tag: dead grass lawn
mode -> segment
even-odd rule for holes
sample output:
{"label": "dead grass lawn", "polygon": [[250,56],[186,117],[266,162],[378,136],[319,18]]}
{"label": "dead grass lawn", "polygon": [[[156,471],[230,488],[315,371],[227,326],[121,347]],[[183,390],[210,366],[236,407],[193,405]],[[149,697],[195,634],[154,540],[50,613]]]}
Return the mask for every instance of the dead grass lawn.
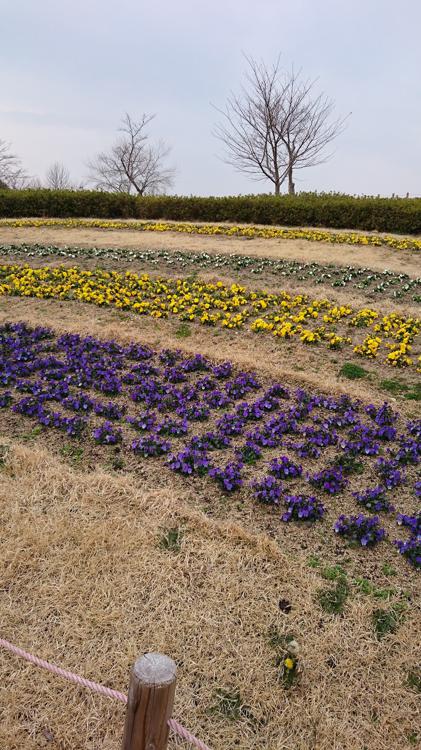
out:
{"label": "dead grass lawn", "polygon": [[[326,582],[305,564],[309,549],[289,555],[265,535],[251,532],[229,521],[213,520],[191,506],[187,498],[157,476],[138,485],[130,475],[116,476],[98,469],[88,474],[76,471],[36,446],[14,445],[1,472],[0,497],[2,532],[0,545],[1,575],[0,611],[4,637],[48,659],[118,689],[126,690],[129,667],[140,652],[154,649],[172,655],[180,666],[175,715],[216,750],[263,748],[271,750],[342,750],[410,747],[409,738],[416,729],[416,696],[405,682],[416,661],[416,611],[410,606],[397,633],[376,640],[370,618],[379,603],[357,593],[350,597],[344,617],[324,614],[315,600],[316,591]],[[56,750],[118,750],[121,740],[124,706],[91,694],[31,666],[6,653],[0,651],[1,705],[0,746],[12,750],[34,750],[43,746]],[[276,630],[280,636],[293,632],[301,646],[302,677],[296,689],[286,693],[279,682],[276,655],[268,634]],[[217,691],[240,695],[242,707],[237,718],[229,718],[221,708]],[[159,544],[164,529],[181,527],[183,535],[179,551],[163,550]],[[277,604],[282,597],[291,603],[291,613],[283,614]],[[171,740],[170,748],[184,746]]]}

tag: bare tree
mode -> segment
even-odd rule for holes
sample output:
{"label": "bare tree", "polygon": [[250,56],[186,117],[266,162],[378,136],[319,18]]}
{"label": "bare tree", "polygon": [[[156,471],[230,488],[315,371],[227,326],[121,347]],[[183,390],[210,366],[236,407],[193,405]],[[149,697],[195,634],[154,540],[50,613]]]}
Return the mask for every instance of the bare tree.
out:
{"label": "bare tree", "polygon": [[10,144],[0,139],[0,183],[9,188],[22,188],[27,184],[28,177],[21,165],[21,161],[17,155],[13,154],[10,150]]}
{"label": "bare tree", "polygon": [[28,177],[25,183],[25,188],[28,189],[35,190],[39,190],[43,188],[43,186],[42,182],[39,177],[35,176],[31,176],[33,177]]}
{"label": "bare tree", "polygon": [[99,153],[93,161],[88,164],[91,173],[89,179],[98,189],[114,192],[136,193],[140,195],[161,193],[173,184],[174,170],[164,166],[164,162],[170,151],[161,141],[156,144],[150,144],[146,128],[155,116],[143,114],[139,121],[133,121],[127,113],[122,121],[120,131],[122,135],[109,151]]}
{"label": "bare tree", "polygon": [[333,103],[322,94],[317,96],[313,94],[315,82],[304,81],[293,70],[289,73],[280,69],[279,60],[271,67],[247,57],[248,69],[246,74],[247,82],[239,95],[230,94],[224,110],[216,110],[224,117],[213,132],[225,145],[225,161],[241,172],[250,174],[253,179],[272,181],[276,195],[280,194],[280,187],[288,177],[288,193],[295,194],[293,171],[325,162],[331,156],[324,153],[327,146],[343,130],[345,119],[332,120]]}
{"label": "bare tree", "polygon": [[55,162],[47,169],[46,178],[47,187],[56,190],[71,190],[72,186],[68,169],[60,162]]}
{"label": "bare tree", "polygon": [[293,179],[294,170],[306,168],[324,163],[333,155],[325,150],[343,130],[348,116],[341,118],[333,119],[334,103],[323,94],[314,94],[315,81],[305,81],[292,71],[288,77],[285,93],[285,103],[284,110],[285,114],[283,140],[286,156],[288,187],[289,194],[295,194],[295,187]]}
{"label": "bare tree", "polygon": [[279,60],[270,70],[262,64],[257,64],[252,58],[246,58],[249,68],[246,74],[247,86],[242,88],[240,95],[231,94],[227,101],[225,110],[218,110],[223,116],[223,121],[216,126],[214,133],[225,145],[226,152],[225,161],[241,172],[250,174],[254,180],[270,180],[274,186],[275,194],[279,194],[281,185],[285,177],[285,158],[282,139],[283,131],[283,107],[284,85],[279,76]]}

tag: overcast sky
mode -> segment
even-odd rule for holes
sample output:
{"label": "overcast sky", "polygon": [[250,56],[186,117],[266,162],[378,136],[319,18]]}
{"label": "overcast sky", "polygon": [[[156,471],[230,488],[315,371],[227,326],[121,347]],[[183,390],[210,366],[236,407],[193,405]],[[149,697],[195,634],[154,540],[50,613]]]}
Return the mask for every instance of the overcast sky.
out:
{"label": "overcast sky", "polygon": [[230,90],[239,90],[245,66],[243,52],[271,63],[281,52],[281,63],[301,69],[306,77],[317,78],[320,88],[335,101],[337,114],[352,112],[345,132],[336,140],[333,158],[326,164],[297,173],[296,189],[373,194],[421,195],[421,0],[217,0],[0,0],[0,138],[10,141],[29,172],[43,179],[48,165],[55,160],[65,163],[75,181],[87,176],[86,160],[112,144],[121,116],[127,110],[134,118],[144,112],[157,114],[151,126],[151,136],[164,139],[172,148],[171,160],[177,170],[174,192],[181,194],[232,194],[271,191],[270,183],[255,182],[221,162],[221,145],[211,134],[217,116],[210,103],[222,107]]}

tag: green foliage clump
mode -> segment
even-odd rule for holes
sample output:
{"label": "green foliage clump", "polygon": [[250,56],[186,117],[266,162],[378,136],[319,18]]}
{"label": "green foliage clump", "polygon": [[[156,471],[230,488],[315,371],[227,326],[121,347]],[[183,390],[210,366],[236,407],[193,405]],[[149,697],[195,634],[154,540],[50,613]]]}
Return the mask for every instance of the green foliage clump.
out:
{"label": "green foliage clump", "polygon": [[177,329],[175,332],[175,336],[178,338],[186,338],[190,336],[191,336],[191,330],[187,323],[183,322]]}
{"label": "green foliage clump", "polygon": [[421,383],[417,383],[412,385],[408,385],[396,379],[385,379],[380,382],[380,387],[385,390],[395,395],[399,395],[408,400],[421,401]]}
{"label": "green foliage clump", "polygon": [[345,604],[349,594],[349,586],[346,573],[341,565],[325,566],[322,572],[322,577],[327,580],[335,582],[335,586],[321,589],[317,593],[317,599],[319,604],[324,611],[329,614],[342,614],[344,610]]}
{"label": "green foliage clump", "polygon": [[167,551],[174,552],[180,552],[181,544],[183,536],[183,530],[178,527],[173,527],[164,530],[160,538],[159,542],[159,546],[163,549]]}
{"label": "green foliage clump", "polygon": [[215,692],[216,704],[211,708],[210,712],[220,714],[232,721],[236,721],[244,719],[252,723],[256,723],[256,720],[251,711],[250,707],[245,704],[244,703],[238,689],[230,689],[218,688]]}
{"label": "green foliage clump", "polygon": [[421,199],[385,198],[369,196],[358,197],[332,193],[301,193],[295,196],[256,195],[219,197],[175,196],[142,196],[94,191],[73,191],[40,189],[18,190],[0,189],[0,217],[67,217],[128,218],[152,220],[160,219],[180,221],[229,222],[234,223],[318,227],[413,234],[421,234]]}
{"label": "green foliage clump", "polygon": [[358,365],[351,363],[346,362],[343,365],[339,373],[340,375],[349,379],[359,379],[364,377],[367,375],[367,371],[362,367]]}
{"label": "green foliage clump", "polygon": [[373,611],[372,618],[373,626],[378,639],[381,639],[390,633],[395,633],[402,619],[402,610],[403,608],[401,604],[396,604],[388,610],[384,609],[377,609]]}
{"label": "green foliage clump", "polygon": [[357,577],[353,582],[357,587],[362,594],[369,595],[373,596],[374,598],[386,600],[390,599],[396,592],[395,589],[390,587],[386,588],[380,588],[376,586],[368,579],[364,577]]}
{"label": "green foliage clump", "polygon": [[415,692],[421,693],[421,668],[417,667],[412,670],[410,670],[407,676],[407,686]]}

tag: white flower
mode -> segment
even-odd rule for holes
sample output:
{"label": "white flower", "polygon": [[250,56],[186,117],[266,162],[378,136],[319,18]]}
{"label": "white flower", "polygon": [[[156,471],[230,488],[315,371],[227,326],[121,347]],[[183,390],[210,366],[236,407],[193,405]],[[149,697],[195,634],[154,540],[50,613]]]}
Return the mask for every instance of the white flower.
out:
{"label": "white flower", "polygon": [[297,641],[295,640],[290,640],[292,641],[288,641],[287,646],[288,652],[294,656],[297,657],[300,651],[300,647]]}

